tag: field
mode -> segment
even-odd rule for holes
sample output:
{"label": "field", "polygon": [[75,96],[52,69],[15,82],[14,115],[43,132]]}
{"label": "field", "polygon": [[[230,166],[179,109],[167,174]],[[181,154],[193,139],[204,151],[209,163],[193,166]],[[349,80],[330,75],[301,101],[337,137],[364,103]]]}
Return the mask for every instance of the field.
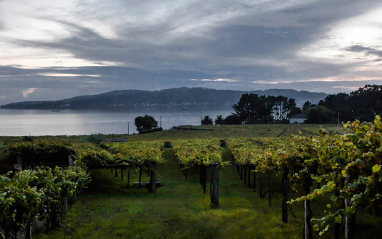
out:
{"label": "field", "polygon": [[[156,132],[148,134],[137,134],[129,135],[125,134],[117,135],[102,135],[103,139],[112,138],[128,138],[129,141],[169,140],[183,139],[206,138],[214,138],[221,139],[234,138],[269,137],[289,137],[293,134],[299,134],[300,131],[304,135],[318,134],[321,126],[319,125],[312,125],[307,124],[303,125],[273,124],[266,125],[227,125],[219,126],[215,125],[205,126],[183,126],[184,130],[165,130],[160,132]],[[41,139],[51,141],[63,140],[75,143],[78,142],[85,142],[89,136],[84,135],[82,136],[46,136],[32,137],[35,139]],[[12,137],[0,136],[0,142],[14,142],[21,141],[24,137]],[[322,127],[331,132],[335,131],[338,132],[343,132],[343,127],[336,125],[323,125]]]}
{"label": "field", "polygon": [[[248,188],[240,179],[235,166],[231,165],[226,166],[220,170],[219,193],[220,209],[210,209],[209,189],[204,195],[199,182],[199,176],[197,170],[189,170],[187,181],[183,176],[178,164],[175,159],[173,149],[165,149],[163,155],[165,162],[158,167],[157,176],[164,186],[157,189],[157,194],[149,194],[146,189],[127,188],[127,181],[114,176],[109,169],[99,169],[91,171],[92,182],[68,212],[67,216],[62,225],[59,229],[46,232],[44,227],[34,234],[33,238],[302,238],[303,224],[303,204],[299,203],[293,204],[289,210],[289,223],[283,223],[281,219],[281,187],[280,178],[274,178],[272,207],[269,207],[267,197],[260,199],[258,192]],[[187,127],[189,130],[171,130],[142,135],[118,135],[102,136],[105,138],[126,137],[131,141],[142,141],[157,140],[170,141],[180,139],[214,138],[218,139],[264,137],[288,137],[292,134],[310,135],[319,133],[319,127],[315,125],[244,125],[240,126],[215,126]],[[356,229],[356,238],[379,238],[382,234],[382,218],[375,218],[363,211],[357,214]],[[73,142],[85,142],[88,136],[38,137],[48,140],[67,140]],[[325,205],[315,199],[312,203],[314,218]],[[1,137],[0,142],[12,142],[22,140],[18,137]],[[326,130],[341,132],[342,128],[335,125],[325,125]],[[268,178],[264,175],[264,188],[267,192]],[[131,182],[138,181],[138,175],[133,173]],[[332,238],[331,230],[322,238]],[[229,161],[228,154],[224,153],[225,160]],[[144,182],[150,179],[145,177]]]}

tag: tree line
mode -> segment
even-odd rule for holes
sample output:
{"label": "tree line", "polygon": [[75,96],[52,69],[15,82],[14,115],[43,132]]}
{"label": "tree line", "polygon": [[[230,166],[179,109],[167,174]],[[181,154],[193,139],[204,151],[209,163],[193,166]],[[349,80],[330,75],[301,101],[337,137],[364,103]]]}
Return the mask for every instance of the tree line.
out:
{"label": "tree line", "polygon": [[[362,122],[367,121],[372,121],[376,115],[382,115],[382,85],[366,85],[350,93],[341,93],[329,95],[322,100],[317,104],[306,101],[302,107],[297,107],[295,99],[282,96],[268,96],[249,93],[243,94],[237,103],[232,106],[234,113],[225,118],[219,114],[214,120],[208,115],[201,119],[201,125],[210,125],[214,124],[219,125],[250,124],[288,123],[291,116],[301,113],[305,113],[307,118],[306,123],[337,123],[358,120]],[[157,128],[157,121],[152,117],[147,115],[144,117],[137,117],[135,121],[138,132],[142,133]]]}
{"label": "tree line", "polygon": [[[228,125],[233,124],[258,124],[281,123],[289,123],[290,116],[302,112],[301,108],[296,107],[295,99],[282,96],[267,96],[250,93],[250,94],[247,93],[242,95],[237,104],[232,105],[235,113],[224,118],[219,114],[215,120],[215,124],[219,125],[224,124]],[[209,116],[205,116],[200,123],[203,125],[209,125],[214,124],[212,120]]]}
{"label": "tree line", "polygon": [[358,120],[362,122],[367,121],[373,121],[375,115],[382,115],[382,85],[366,85],[350,93],[351,94],[343,93],[333,94],[328,96],[315,105],[308,101],[304,103],[303,108],[307,115],[307,123],[337,123]]}

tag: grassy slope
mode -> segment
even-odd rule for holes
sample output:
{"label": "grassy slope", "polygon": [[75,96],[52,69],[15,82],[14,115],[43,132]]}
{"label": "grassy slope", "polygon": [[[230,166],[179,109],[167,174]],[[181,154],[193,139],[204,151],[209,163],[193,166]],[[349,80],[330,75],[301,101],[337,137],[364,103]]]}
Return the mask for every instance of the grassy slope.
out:
{"label": "grassy slope", "polygon": [[[267,199],[259,200],[258,194],[244,186],[238,178],[235,168],[230,166],[220,171],[220,209],[210,209],[209,194],[202,194],[197,171],[191,171],[186,182],[170,150],[166,150],[165,156],[168,160],[159,169],[159,179],[166,185],[158,189],[157,195],[150,195],[146,190],[126,189],[126,180],[121,181],[113,176],[109,170],[98,170],[93,172],[93,182],[89,189],[79,199],[69,212],[64,226],[57,231],[46,234],[38,234],[33,238],[170,238],[301,238],[293,232],[300,231],[301,217],[292,217],[290,224],[282,224],[281,219],[281,211],[278,205],[270,210]],[[280,197],[276,195],[275,201],[279,201]]]}

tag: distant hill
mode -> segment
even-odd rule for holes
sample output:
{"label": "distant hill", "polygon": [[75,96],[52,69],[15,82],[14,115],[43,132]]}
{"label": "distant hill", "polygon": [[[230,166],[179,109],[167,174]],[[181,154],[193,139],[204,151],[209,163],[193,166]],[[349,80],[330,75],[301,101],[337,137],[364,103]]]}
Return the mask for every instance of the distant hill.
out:
{"label": "distant hill", "polygon": [[242,94],[248,93],[252,93],[260,95],[267,95],[277,96],[282,95],[296,100],[297,105],[301,106],[304,102],[309,101],[313,103],[317,103],[328,95],[324,93],[316,93],[303,91],[276,89],[253,91],[221,90],[202,88],[190,88],[182,87],[155,91],[133,90],[125,90],[113,91],[96,95],[89,95],[54,101],[28,101],[8,104],[0,106],[0,108],[11,109],[94,109],[117,108],[124,108],[145,106],[149,106],[153,107],[158,106],[178,106],[182,107],[197,106],[206,106],[229,107],[238,102]]}

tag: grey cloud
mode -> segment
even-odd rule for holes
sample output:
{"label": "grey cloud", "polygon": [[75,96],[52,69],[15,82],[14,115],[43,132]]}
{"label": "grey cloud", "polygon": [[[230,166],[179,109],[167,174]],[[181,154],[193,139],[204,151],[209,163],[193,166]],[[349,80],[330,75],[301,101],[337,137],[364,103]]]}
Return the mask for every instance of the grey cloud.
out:
{"label": "grey cloud", "polygon": [[[318,2],[300,4],[296,7],[292,6],[281,10],[257,13],[259,9],[247,1],[236,2],[228,1],[216,2],[205,4],[195,0],[195,2],[171,8],[172,12],[156,22],[144,25],[138,24],[127,24],[118,27],[118,38],[108,39],[101,36],[94,31],[74,23],[58,21],[68,27],[74,37],[53,43],[28,42],[32,46],[65,49],[80,58],[96,61],[104,61],[119,62],[128,66],[156,69],[185,69],[200,70],[203,66],[226,61],[222,57],[231,58],[243,56],[281,58],[293,58],[296,50],[308,43],[322,37],[327,27],[337,20],[354,14],[360,14],[372,7],[375,1],[363,5],[357,1],[352,1],[341,7],[342,1],[334,1],[329,4]],[[170,32],[178,27],[186,26],[201,18],[225,11],[236,11],[238,16],[233,19],[217,21],[203,37],[186,33],[169,40]],[[289,18],[294,18],[296,25],[278,27],[276,21],[273,25],[267,26],[267,21],[274,19],[280,22],[285,22]],[[161,3],[154,3],[152,6],[144,5],[149,9],[157,5],[164,7]],[[121,7],[116,11],[122,14],[125,9]],[[349,6],[357,5],[355,9],[348,11]],[[126,9],[129,3],[125,2]],[[195,29],[197,32],[202,26]],[[276,31],[283,34],[274,34]],[[123,14],[120,20],[123,21]]]}
{"label": "grey cloud", "polygon": [[381,50],[377,50],[371,47],[367,47],[360,45],[354,45],[344,49],[347,51],[354,52],[361,52],[366,54],[367,55],[372,55],[380,57],[382,57],[382,52]]}
{"label": "grey cloud", "polygon": [[[242,26],[233,26],[221,29],[216,35],[219,40],[210,44],[210,48],[214,54],[220,55],[228,57],[242,56],[265,57],[276,56],[285,58],[294,54],[295,50],[300,48],[302,44],[308,42],[316,33],[314,29],[308,28],[301,28],[297,29],[293,28],[269,28],[254,26]],[[282,32],[282,34],[274,34],[269,32]]]}
{"label": "grey cloud", "polygon": [[255,83],[253,87],[260,90],[271,89],[287,89],[304,90],[312,92],[322,92],[330,94],[342,92],[349,93],[355,90],[368,84],[371,85],[375,84],[380,85],[382,84],[382,78],[377,78],[373,80],[363,81],[350,81],[346,82],[340,81],[332,81],[328,82],[328,81],[324,82],[320,81],[298,82],[290,83],[268,84],[263,83],[259,84]]}
{"label": "grey cloud", "polygon": [[[60,19],[53,17],[49,19],[64,26],[70,33],[70,37],[53,42],[13,41],[23,46],[48,49],[60,49],[82,59],[95,62],[112,62],[120,66],[25,69],[9,66],[0,67],[0,82],[2,86],[20,90],[27,88],[37,88],[41,89],[30,95],[30,99],[45,99],[84,94],[93,94],[118,89],[146,89],[153,90],[173,87],[190,86],[198,86],[225,89],[254,89],[272,86],[263,82],[292,81],[339,76],[356,65],[348,64],[334,64],[305,61],[296,54],[298,50],[321,38],[327,38],[327,31],[341,20],[362,14],[381,5],[380,1],[311,1],[281,1],[271,1],[259,4],[255,1],[231,1],[227,0],[203,1],[120,1],[111,2],[99,1],[99,4],[92,4],[87,1],[79,1],[75,14],[83,16],[84,22],[87,18],[100,20],[100,26],[112,15],[116,20],[116,37],[105,37],[96,29],[92,29],[70,19]],[[305,83],[278,84],[273,86],[315,90],[334,87],[334,83]],[[249,65],[239,62],[241,58],[275,61],[284,60],[287,64],[278,66],[255,64]],[[354,44],[346,51],[361,52],[382,57],[382,52],[372,48]],[[101,75],[97,78],[83,76],[65,77],[42,76],[41,73],[49,73]],[[193,81],[189,79],[215,79],[218,78],[235,79],[239,82],[208,82]],[[52,92],[59,91],[62,93],[48,93],[49,88]],[[154,11],[159,16],[153,16]]]}

